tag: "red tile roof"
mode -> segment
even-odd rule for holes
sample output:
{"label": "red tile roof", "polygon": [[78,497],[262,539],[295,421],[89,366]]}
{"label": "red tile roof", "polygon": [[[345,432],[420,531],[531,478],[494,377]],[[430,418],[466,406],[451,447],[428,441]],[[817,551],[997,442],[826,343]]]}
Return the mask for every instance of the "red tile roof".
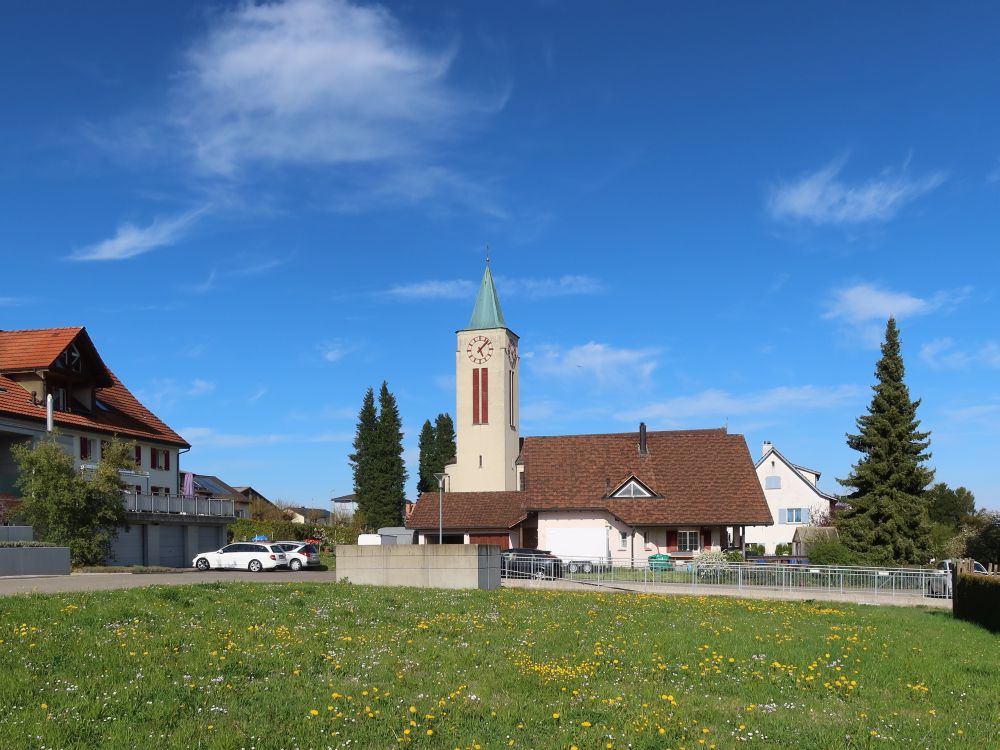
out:
{"label": "red tile roof", "polygon": [[[771,525],[773,521],[743,436],[715,429],[648,432],[648,455],[639,455],[639,432],[628,433],[524,438],[520,460],[524,466],[525,491],[516,493],[446,493],[445,525],[458,529],[465,519],[496,505],[493,528],[516,525],[515,515],[538,510],[606,510],[630,525]],[[654,498],[612,498],[608,495],[633,475],[658,496]],[[436,496],[428,495],[432,509],[424,510],[420,501],[408,526],[415,528],[435,528],[437,513]],[[447,497],[461,498],[457,503],[448,505]],[[435,523],[424,526],[431,516]],[[454,519],[448,508],[454,508]]]}
{"label": "red tile roof", "polygon": [[12,371],[31,369],[46,369],[51,365],[67,345],[79,337],[97,358],[101,370],[100,379],[111,385],[94,389],[96,399],[106,406],[106,410],[95,406],[89,413],[81,411],[69,412],[55,411],[54,416],[55,425],[86,429],[133,438],[139,438],[188,447],[188,443],[144,406],[101,361],[84,328],[63,328],[26,331],[0,331],[0,413],[24,418],[44,423],[46,418],[46,406],[33,404],[30,392],[6,374]]}
{"label": "red tile roof", "polygon": [[[444,529],[504,529],[511,528],[527,516],[523,508],[524,493],[513,491],[479,493],[447,492],[443,496]],[[421,495],[406,523],[408,528],[438,529],[439,497],[437,491]]]}

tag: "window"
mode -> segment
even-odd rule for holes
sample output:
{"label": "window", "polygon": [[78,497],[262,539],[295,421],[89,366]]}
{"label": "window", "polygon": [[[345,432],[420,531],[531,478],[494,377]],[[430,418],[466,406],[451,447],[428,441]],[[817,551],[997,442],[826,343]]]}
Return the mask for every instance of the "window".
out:
{"label": "window", "polygon": [[509,423],[511,428],[515,428],[515,391],[514,372],[512,369],[509,373]]}
{"label": "window", "polygon": [[781,489],[781,477],[777,475],[770,475],[765,478],[765,489]]}
{"label": "window", "polygon": [[678,532],[678,551],[697,551],[699,548],[699,535],[698,531],[685,531],[683,530]]}
{"label": "window", "polygon": [[164,450],[152,448],[150,450],[150,469],[170,470],[170,455],[169,450]]}
{"label": "window", "polygon": [[142,449],[140,445],[135,445],[135,461],[137,468],[142,468]]}
{"label": "window", "polygon": [[627,550],[628,546],[628,533],[624,531],[620,532],[619,546],[619,550]]}
{"label": "window", "polygon": [[802,512],[806,509],[800,508],[786,508],[785,511],[785,523],[802,523],[803,521],[804,513]]}
{"label": "window", "polygon": [[68,401],[66,388],[60,387],[54,387],[50,389],[50,393],[53,397],[53,409],[56,411],[68,411]]}
{"label": "window", "polygon": [[86,461],[91,459],[94,455],[94,440],[81,436],[79,439],[79,457],[81,461]]}
{"label": "window", "polygon": [[651,493],[646,490],[639,482],[633,479],[627,482],[626,484],[613,494],[613,497],[628,497],[632,498],[643,497],[652,497]]}
{"label": "window", "polygon": [[473,381],[472,408],[473,406],[473,424],[488,424],[488,370],[485,368],[477,368],[472,371]]}

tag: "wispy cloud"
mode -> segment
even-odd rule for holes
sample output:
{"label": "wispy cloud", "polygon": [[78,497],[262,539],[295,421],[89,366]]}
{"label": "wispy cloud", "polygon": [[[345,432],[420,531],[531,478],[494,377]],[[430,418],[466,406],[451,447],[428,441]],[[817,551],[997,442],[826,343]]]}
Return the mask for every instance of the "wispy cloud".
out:
{"label": "wispy cloud", "polygon": [[27,304],[32,300],[22,297],[0,297],[0,307],[12,307],[21,306]]}
{"label": "wispy cloud", "polygon": [[548,375],[573,378],[582,377],[591,378],[601,385],[626,384],[645,387],[657,365],[657,357],[660,350],[655,348],[617,348],[603,343],[589,342],[585,344],[566,349],[553,345],[544,345],[525,354],[525,360],[533,370]]}
{"label": "wispy cloud", "polygon": [[[601,281],[593,277],[582,275],[566,275],[556,278],[522,278],[498,276],[495,281],[503,297],[541,298],[596,294],[605,291],[605,286]],[[468,279],[450,279],[448,280],[428,280],[394,286],[384,292],[386,296],[404,300],[449,299],[473,299],[478,289],[478,284]]]}
{"label": "wispy cloud", "polygon": [[325,432],[313,434],[281,433],[232,433],[220,432],[210,427],[192,426],[180,429],[180,434],[195,447],[237,448],[251,446],[260,447],[270,445],[292,443],[311,443],[350,442],[354,437],[353,433],[343,432]]}
{"label": "wispy cloud", "polygon": [[265,386],[259,386],[255,392],[248,399],[249,403],[255,403],[268,393],[268,388]]}
{"label": "wispy cloud", "polygon": [[184,283],[180,285],[181,289],[188,292],[198,294],[204,294],[216,289],[216,282],[218,274],[216,270],[212,269],[204,281],[195,283]]}
{"label": "wispy cloud", "polygon": [[470,117],[495,111],[505,100],[506,94],[483,100],[461,93],[447,81],[458,48],[452,44],[435,50],[418,43],[387,9],[377,5],[363,6],[340,0],[290,0],[264,4],[240,4],[218,15],[210,31],[188,50],[173,102],[173,122],[201,171],[229,176],[253,164],[352,164],[412,157],[457,131]]}
{"label": "wispy cloud", "polygon": [[192,227],[207,211],[207,207],[200,207],[169,218],[157,218],[150,225],[138,226],[130,222],[120,225],[113,237],[83,248],[72,253],[70,259],[80,261],[102,261],[123,260],[147,253],[157,248],[174,245],[186,235]]}
{"label": "wispy cloud", "polygon": [[973,405],[942,410],[944,415],[953,420],[964,422],[988,422],[991,426],[995,425],[998,417],[1000,417],[1000,403],[993,402]]}
{"label": "wispy cloud", "polygon": [[214,383],[200,378],[196,378],[188,383],[180,383],[173,379],[154,379],[148,387],[138,391],[138,396],[146,405],[155,409],[172,405],[181,399],[205,396],[214,392],[216,387]]}
{"label": "wispy cloud", "polygon": [[229,267],[225,269],[225,276],[232,278],[242,278],[256,276],[265,274],[286,264],[291,260],[291,256],[284,257],[248,259],[249,258],[235,259]]}
{"label": "wispy cloud", "polygon": [[778,414],[832,408],[853,402],[864,393],[864,388],[852,385],[824,386],[806,386],[779,387],[768,390],[736,395],[726,391],[716,389],[706,390],[694,395],[676,397],[646,405],[640,409],[619,416],[625,421],[656,420],[669,426],[677,426],[693,419],[722,419],[762,414]]}
{"label": "wispy cloud", "polygon": [[853,324],[863,323],[874,320],[886,321],[891,315],[897,318],[906,318],[938,311],[952,309],[966,300],[972,292],[972,288],[968,287],[952,290],[941,290],[928,297],[918,297],[906,292],[893,291],[872,283],[858,283],[851,285],[833,289],[823,317],[832,320],[841,320]]}
{"label": "wispy cloud", "polygon": [[974,351],[961,350],[957,348],[953,339],[947,337],[929,342],[922,346],[920,354],[922,360],[929,366],[935,369],[962,369],[973,365],[981,367],[1000,368],[1000,344],[991,340]]}
{"label": "wispy cloud", "polygon": [[846,159],[838,158],[816,171],[793,180],[779,183],[771,189],[767,204],[770,215],[777,220],[804,221],[819,225],[846,225],[890,220],[906,205],[940,186],[948,178],[944,172],[935,172],[919,177],[909,176],[906,163],[901,169],[884,169],[878,176],[853,184],[839,178]]}
{"label": "wispy cloud", "polygon": [[993,166],[987,174],[986,179],[988,183],[993,183],[1000,182],[1000,157],[995,161]]}
{"label": "wispy cloud", "polygon": [[357,345],[343,340],[336,339],[321,343],[318,348],[323,359],[328,362],[337,362],[350,353],[358,349]]}

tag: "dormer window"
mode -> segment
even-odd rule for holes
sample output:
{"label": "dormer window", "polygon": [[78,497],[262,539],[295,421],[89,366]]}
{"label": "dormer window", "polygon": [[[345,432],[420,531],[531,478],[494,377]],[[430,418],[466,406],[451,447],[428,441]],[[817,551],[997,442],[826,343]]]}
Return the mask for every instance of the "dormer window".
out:
{"label": "dormer window", "polygon": [[49,393],[53,398],[53,409],[57,411],[68,411],[69,404],[68,403],[67,390],[62,387],[49,387]]}
{"label": "dormer window", "polygon": [[611,497],[618,498],[649,498],[654,496],[653,493],[635,478],[631,478],[610,495]]}

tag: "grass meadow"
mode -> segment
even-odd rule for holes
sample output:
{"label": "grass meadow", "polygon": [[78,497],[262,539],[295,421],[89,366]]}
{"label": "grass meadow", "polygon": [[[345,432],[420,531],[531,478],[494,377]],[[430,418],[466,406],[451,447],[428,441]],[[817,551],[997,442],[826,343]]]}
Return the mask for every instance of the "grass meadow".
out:
{"label": "grass meadow", "polygon": [[836,604],[512,589],[462,592],[312,584],[228,583],[0,599],[0,743],[4,748],[435,748],[473,750],[488,748],[761,748],[1000,747],[1000,638],[940,611]]}

